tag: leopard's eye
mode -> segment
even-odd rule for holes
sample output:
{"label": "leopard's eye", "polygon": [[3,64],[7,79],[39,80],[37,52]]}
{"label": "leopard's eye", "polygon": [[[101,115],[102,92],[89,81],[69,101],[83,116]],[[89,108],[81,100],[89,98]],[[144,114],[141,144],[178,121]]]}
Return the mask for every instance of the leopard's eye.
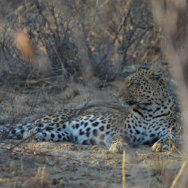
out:
{"label": "leopard's eye", "polygon": [[130,84],[129,82],[127,86],[130,87],[134,86],[134,83],[132,81]]}
{"label": "leopard's eye", "polygon": [[132,85],[137,86],[141,84],[138,82],[132,82],[127,85],[129,86],[134,86]]}

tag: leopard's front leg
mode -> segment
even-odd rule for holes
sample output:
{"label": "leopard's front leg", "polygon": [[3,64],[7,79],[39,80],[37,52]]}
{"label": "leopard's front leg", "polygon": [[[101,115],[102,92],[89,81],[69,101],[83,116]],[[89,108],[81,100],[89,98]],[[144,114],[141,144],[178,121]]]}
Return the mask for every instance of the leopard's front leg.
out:
{"label": "leopard's front leg", "polygon": [[159,140],[154,143],[152,147],[152,151],[157,152],[165,152],[173,150],[177,149],[176,148],[176,137],[169,131],[167,134],[162,136]]}

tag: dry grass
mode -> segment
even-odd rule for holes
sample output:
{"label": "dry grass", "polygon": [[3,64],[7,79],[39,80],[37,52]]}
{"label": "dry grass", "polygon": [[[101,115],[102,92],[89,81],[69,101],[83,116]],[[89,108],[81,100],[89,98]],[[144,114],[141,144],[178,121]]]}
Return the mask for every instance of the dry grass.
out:
{"label": "dry grass", "polygon": [[123,155],[122,164],[122,188],[126,188],[126,184],[125,173],[125,151],[123,151]]}
{"label": "dry grass", "polygon": [[46,170],[45,166],[41,167],[38,167],[36,175],[33,177],[32,177],[26,181],[24,182],[23,187],[29,186],[30,187],[39,187],[44,188],[42,187],[47,187],[50,183],[48,179],[49,178],[47,173]]}
{"label": "dry grass", "polygon": [[182,174],[185,167],[187,163],[187,161],[184,161],[178,173],[174,179],[170,188],[175,188],[173,187],[177,186],[177,182]]}

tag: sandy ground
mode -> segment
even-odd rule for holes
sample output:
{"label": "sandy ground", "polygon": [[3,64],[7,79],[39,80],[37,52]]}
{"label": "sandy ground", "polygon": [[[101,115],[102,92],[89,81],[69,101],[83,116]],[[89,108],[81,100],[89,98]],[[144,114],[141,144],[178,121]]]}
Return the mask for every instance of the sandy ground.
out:
{"label": "sandy ground", "polygon": [[[111,153],[101,146],[91,146],[75,145],[70,143],[34,142],[23,143],[11,151],[9,149],[20,141],[12,140],[4,140],[0,145],[0,187],[77,187],[81,188],[88,187],[92,188],[97,187],[103,188],[104,187],[122,187],[122,161],[123,155]],[[180,154],[154,153],[151,152],[151,147],[147,146],[140,146],[126,151],[125,156],[125,181],[126,187],[169,187],[177,173],[182,163],[181,156]]]}

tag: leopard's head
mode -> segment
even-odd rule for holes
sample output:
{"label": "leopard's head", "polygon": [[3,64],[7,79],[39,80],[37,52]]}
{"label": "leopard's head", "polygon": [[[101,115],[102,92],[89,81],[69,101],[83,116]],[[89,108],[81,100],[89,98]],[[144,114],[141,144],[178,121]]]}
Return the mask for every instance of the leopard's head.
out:
{"label": "leopard's head", "polygon": [[159,74],[149,70],[144,69],[140,69],[128,77],[127,77],[122,88],[120,92],[120,96],[123,100],[125,102],[130,105],[137,104],[145,104],[162,103],[167,97],[168,99],[169,94],[163,79],[162,78]]}

